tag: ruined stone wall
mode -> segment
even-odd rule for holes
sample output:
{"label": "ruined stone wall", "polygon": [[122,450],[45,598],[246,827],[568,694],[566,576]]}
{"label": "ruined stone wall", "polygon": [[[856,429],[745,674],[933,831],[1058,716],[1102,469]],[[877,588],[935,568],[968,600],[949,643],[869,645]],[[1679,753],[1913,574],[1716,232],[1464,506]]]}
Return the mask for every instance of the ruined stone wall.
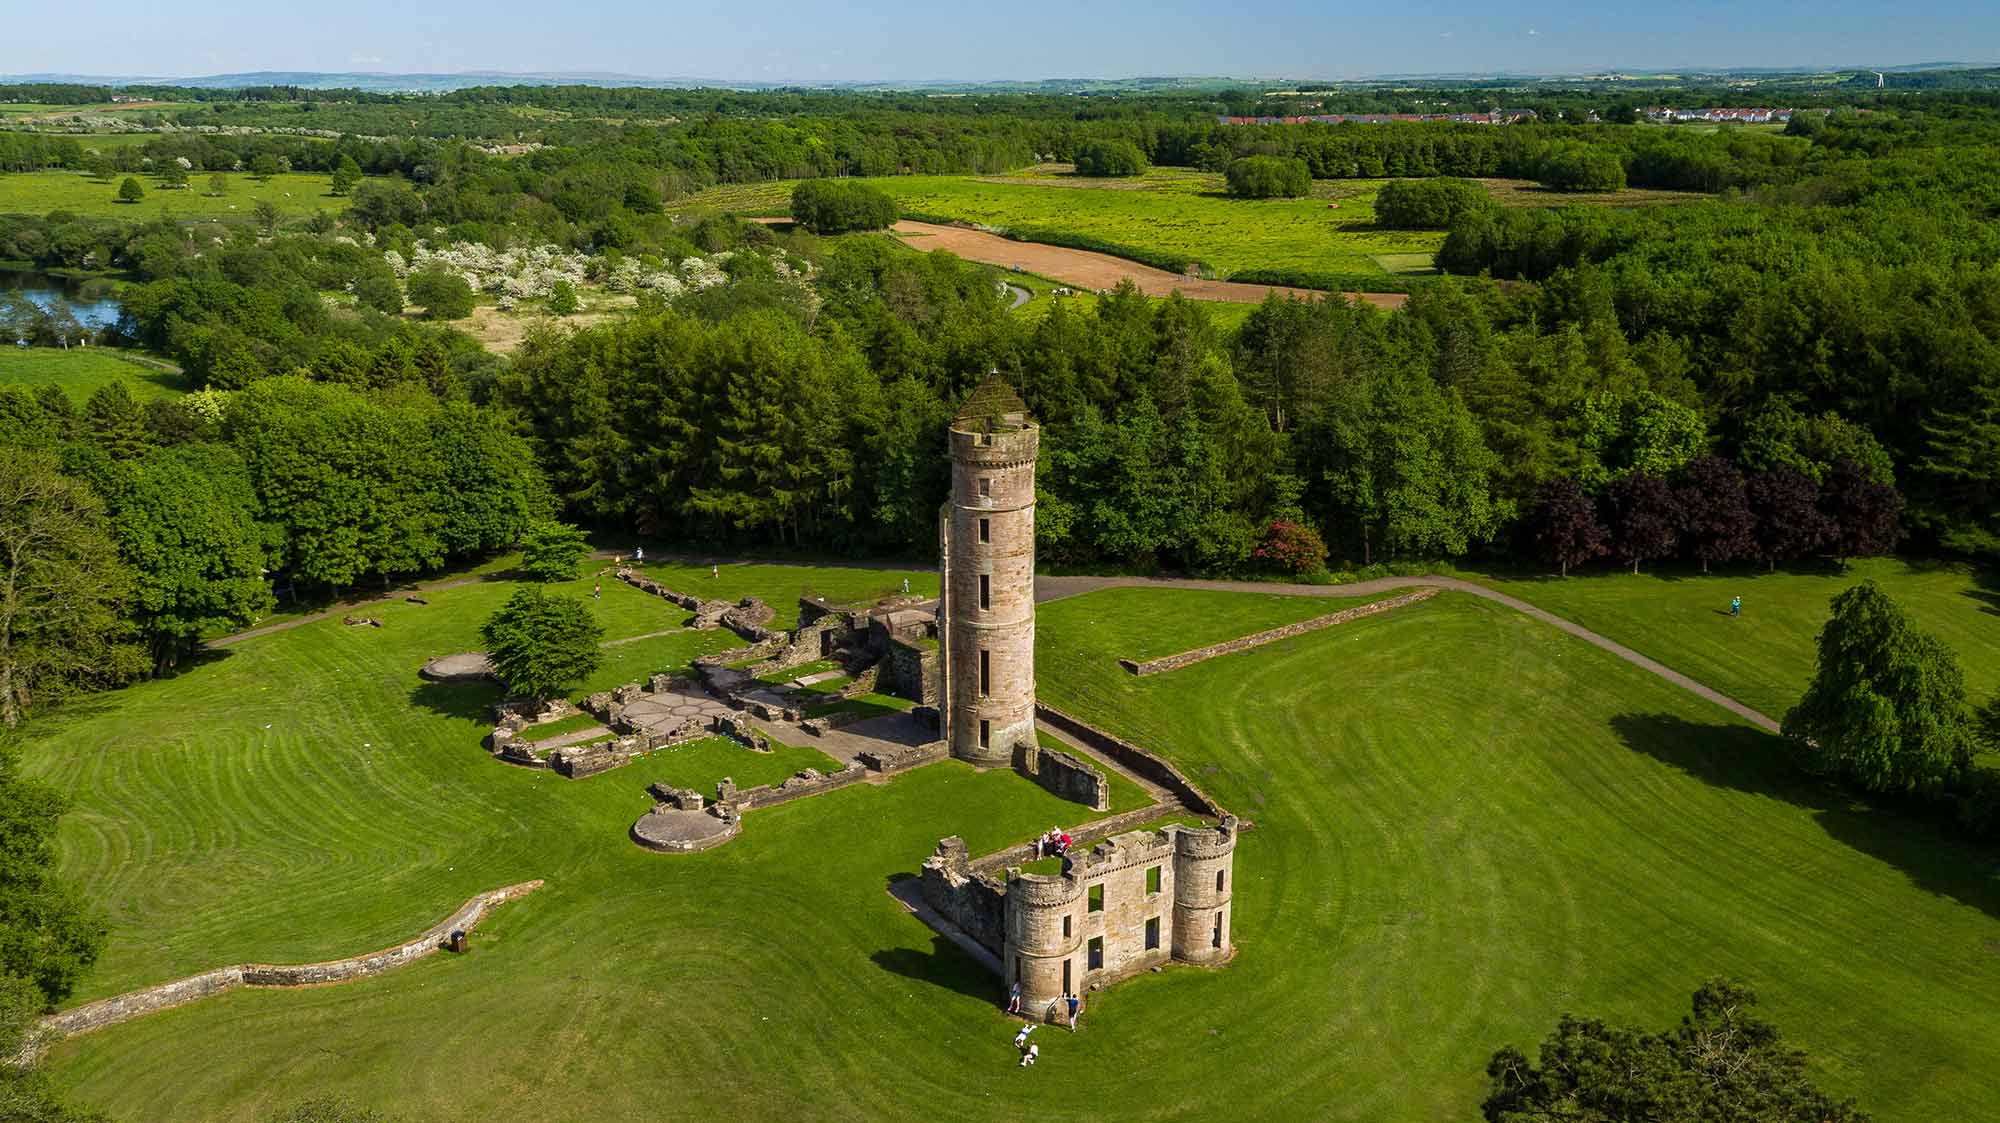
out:
{"label": "ruined stone wall", "polygon": [[476,895],[443,920],[404,944],[367,954],[333,961],[300,965],[234,965],[89,1003],[45,1018],[37,1029],[38,1045],[54,1038],[91,1031],[242,986],[300,986],[344,982],[376,975],[439,951],[453,931],[471,931],[491,908],[530,893],[544,883],[537,879]]}
{"label": "ruined stone wall", "polygon": [[1165,657],[1139,662],[1120,660],[1120,664],[1132,673],[1144,676],[1182,668],[1215,657],[1242,651],[1391,610],[1428,599],[1439,591],[1435,588],[1421,588],[1412,592],[1242,637]]}
{"label": "ruined stone wall", "polygon": [[1079,803],[1096,811],[1108,811],[1110,800],[1108,779],[1092,765],[1068,753],[1041,747],[1036,750],[1034,777],[1041,786],[1059,797]]}
{"label": "ruined stone wall", "polygon": [[880,690],[929,706],[940,705],[942,688],[939,649],[933,645],[891,640],[886,657],[881,665],[884,669]]}
{"label": "ruined stone wall", "polygon": [[1223,813],[1222,809],[1169,762],[1049,705],[1038,703],[1035,708],[1037,717],[1145,779],[1166,789],[1191,811],[1203,816],[1220,817]]}
{"label": "ruined stone wall", "polygon": [[920,874],[922,895],[926,904],[981,945],[998,955],[1005,945],[1005,889],[992,881],[969,871],[964,841],[954,836],[941,841],[935,854],[926,861]]}
{"label": "ruined stone wall", "polygon": [[829,774],[808,767],[776,786],[767,785],[737,790],[731,800],[739,812],[776,805],[846,787],[866,780],[870,770],[859,761],[853,761],[842,769]]}

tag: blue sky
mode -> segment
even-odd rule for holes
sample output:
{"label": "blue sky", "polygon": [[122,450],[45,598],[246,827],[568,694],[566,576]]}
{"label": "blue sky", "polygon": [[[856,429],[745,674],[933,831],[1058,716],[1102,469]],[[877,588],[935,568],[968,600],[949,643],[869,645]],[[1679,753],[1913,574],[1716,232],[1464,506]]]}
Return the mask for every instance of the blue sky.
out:
{"label": "blue sky", "polygon": [[1437,0],[1421,3],[1269,0],[1247,4],[1177,0],[986,0],[980,3],[850,0],[840,3],[752,0],[694,3],[651,0],[351,0],[323,3],[217,0],[85,0],[76,4],[6,0],[0,74],[47,72],[180,76],[256,70],[447,72],[470,70],[585,71],[762,81],[972,79],[1185,74],[1291,75],[1334,78],[1410,72],[1574,72],[1621,68],[1894,65],[1940,60],[2000,61],[2000,5],[1987,0],[1921,3],[1775,0],[1555,3]]}

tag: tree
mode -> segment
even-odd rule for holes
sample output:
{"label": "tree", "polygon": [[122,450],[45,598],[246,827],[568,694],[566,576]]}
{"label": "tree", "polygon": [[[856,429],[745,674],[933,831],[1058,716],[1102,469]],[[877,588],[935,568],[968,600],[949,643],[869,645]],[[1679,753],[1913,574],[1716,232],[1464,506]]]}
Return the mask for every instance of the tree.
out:
{"label": "tree", "polygon": [[113,381],[99,387],[86,402],[82,417],[82,428],[84,437],[114,459],[125,460],[136,457],[145,452],[149,444],[144,408],[133,398],[124,381]]}
{"label": "tree", "polygon": [[474,304],[474,294],[471,286],[463,276],[440,264],[430,266],[410,276],[407,283],[408,296],[411,302],[423,306],[427,319],[458,319],[470,315]]}
{"label": "tree", "polygon": [[70,995],[103,948],[107,926],[86,904],[80,892],[56,877],[56,837],[58,821],[68,801],[55,789],[21,774],[14,750],[0,746],[0,837],[7,841],[0,853],[0,980],[17,979],[32,983],[38,1008],[49,1011]]}
{"label": "tree", "polygon": [[1451,177],[1393,180],[1382,187],[1375,201],[1376,224],[1385,227],[1412,229],[1447,229],[1461,215],[1485,209],[1492,205],[1486,190],[1474,181]]}
{"label": "tree", "polygon": [[188,171],[174,164],[169,164],[162,171],[160,176],[162,189],[174,190],[187,188],[189,183]]}
{"label": "tree", "polygon": [[1819,506],[1829,532],[1827,544],[1838,559],[1887,554],[1897,542],[1903,502],[1895,488],[1872,479],[1861,465],[1851,459],[1842,459],[1833,465],[1822,484]]}
{"label": "tree", "polygon": [[1074,161],[1077,174],[1095,177],[1121,177],[1138,175],[1146,169],[1146,158],[1137,145],[1125,140],[1091,140],[1083,143],[1077,150]]}
{"label": "tree", "polygon": [[1770,569],[1806,556],[1821,546],[1830,532],[1818,506],[1818,489],[1811,479],[1792,469],[1778,468],[1749,477],[1746,483],[1746,498],[1756,520],[1755,555],[1765,561]]}
{"label": "tree", "polygon": [[118,561],[101,503],[86,485],[62,475],[49,455],[0,446],[0,724],[14,728],[28,713],[76,690],[117,684],[133,677],[142,666],[121,611],[129,598],[130,575]]}
{"label": "tree", "polygon": [[1703,573],[1709,573],[1711,565],[1750,556],[1755,550],[1756,519],[1749,505],[1745,481],[1734,465],[1720,457],[1704,456],[1688,461],[1675,481],[1676,502],[1682,518],[1683,545],[1701,562]]}
{"label": "tree", "polygon": [[1815,770],[1833,774],[1870,792],[1897,794],[1941,790],[1962,775],[1971,763],[1977,736],[1966,702],[1963,673],[1952,650],[1940,640],[1918,628],[1904,610],[1869,580],[1834,597],[1831,616],[1819,635],[1816,673],[1800,703],[1784,716],[1783,731]]}
{"label": "tree", "polygon": [[1311,175],[1304,161],[1274,156],[1260,155],[1245,157],[1232,161],[1226,169],[1225,176],[1230,194],[1245,198],[1299,197],[1309,194],[1311,189]]}
{"label": "tree", "polygon": [[282,215],[277,206],[269,200],[260,200],[253,206],[253,217],[256,224],[266,235],[276,234]]}
{"label": "tree", "polygon": [[549,308],[552,313],[559,316],[572,314],[578,310],[579,302],[575,287],[567,280],[558,279],[553,283],[548,301]]}
{"label": "tree", "polygon": [[1604,494],[1605,522],[1611,533],[1611,552],[1637,574],[1642,561],[1672,557],[1678,545],[1681,517],[1673,490],[1664,479],[1646,472],[1632,472],[1613,482]]}
{"label": "tree", "polygon": [[589,550],[585,533],[575,526],[552,520],[541,520],[529,524],[522,536],[522,570],[541,582],[556,582],[576,579],[580,574],[581,562]]}
{"label": "tree", "polygon": [[600,641],[604,630],[581,599],[545,594],[539,586],[519,588],[499,610],[483,624],[481,632],[494,673],[511,694],[539,703],[595,671],[601,659]]}
{"label": "tree", "polygon": [[330,187],[331,194],[338,196],[345,196],[362,179],[362,171],[352,157],[344,155],[332,173]]}
{"label": "tree", "polygon": [[58,1088],[30,1058],[39,1021],[46,1009],[46,999],[31,981],[13,976],[0,975],[0,1056],[25,1059],[0,1065],[0,1118],[15,1123],[108,1123],[108,1118],[98,1112],[67,1104]]}
{"label": "tree", "polygon": [[402,288],[394,276],[387,274],[371,274],[358,279],[354,285],[355,296],[361,305],[389,315],[401,314],[404,306]]}
{"label": "tree", "polygon": [[805,180],[796,185],[791,195],[791,213],[794,220],[807,229],[820,234],[833,234],[887,228],[896,222],[897,208],[893,198],[873,187],[859,182],[820,180]]}
{"label": "tree", "polygon": [[1488,1064],[1489,1094],[1481,1107],[1487,1123],[1867,1123],[1868,1117],[1848,1101],[1834,1101],[1807,1080],[1805,1054],[1782,1041],[1776,1027],[1754,1016],[1755,996],[1748,988],[1724,979],[1711,979],[1692,995],[1692,1012],[1674,1029],[1659,1034],[1565,1014],[1540,1047],[1536,1063],[1512,1045],[1497,1051]]}
{"label": "tree", "polygon": [[157,669],[169,668],[196,649],[205,635],[249,624],[273,606],[271,588],[263,576],[265,531],[254,519],[255,494],[242,459],[225,445],[194,443],[155,450],[125,470],[112,521],[120,552],[135,574],[132,617]]}
{"label": "tree", "polygon": [[134,204],[140,202],[144,195],[144,188],[136,177],[127,176],[122,182],[117,192],[117,200],[123,203]]}
{"label": "tree", "polygon": [[1325,571],[1328,548],[1318,532],[1308,525],[1288,520],[1273,520],[1265,529],[1262,540],[1253,553],[1254,558],[1282,572],[1304,577]]}
{"label": "tree", "polygon": [[1566,577],[1569,569],[1608,552],[1609,532],[1598,518],[1596,505],[1573,479],[1559,478],[1544,485],[1537,495],[1530,519],[1534,540],[1543,557],[1557,565],[1562,576]]}
{"label": "tree", "polygon": [[277,156],[268,153],[254,156],[249,166],[250,174],[261,182],[267,183],[279,173],[280,165]]}
{"label": "tree", "polygon": [[215,197],[221,197],[226,194],[229,186],[227,176],[220,172],[215,172],[208,179],[208,194]]}

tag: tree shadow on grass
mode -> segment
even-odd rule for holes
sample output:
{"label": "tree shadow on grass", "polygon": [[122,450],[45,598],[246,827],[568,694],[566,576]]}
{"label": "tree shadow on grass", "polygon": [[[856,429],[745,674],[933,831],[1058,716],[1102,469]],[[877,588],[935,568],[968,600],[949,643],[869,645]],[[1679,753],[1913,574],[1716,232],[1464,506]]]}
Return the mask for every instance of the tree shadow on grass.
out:
{"label": "tree shadow on grass", "polygon": [[2000,616],[2000,570],[1981,569],[1974,572],[1974,587],[1966,590],[1965,595],[1978,603],[1982,614]]}
{"label": "tree shadow on grass", "polygon": [[907,948],[883,949],[872,954],[871,959],[886,971],[987,1002],[995,1002],[1000,996],[998,982],[945,936],[932,934],[932,949],[928,952]]}
{"label": "tree shadow on grass", "polygon": [[427,681],[421,683],[410,692],[411,705],[445,716],[480,723],[492,723],[493,707],[503,697],[500,687],[493,683],[440,683]]}
{"label": "tree shadow on grass", "polygon": [[1696,722],[1665,714],[1625,714],[1612,718],[1612,727],[1626,745],[1714,786],[1783,800],[1808,811],[1828,836],[1901,871],[1915,886],[2000,918],[2000,846],[1966,841],[1944,806],[1914,801],[1864,800],[1800,769],[1782,738],[1742,725]]}

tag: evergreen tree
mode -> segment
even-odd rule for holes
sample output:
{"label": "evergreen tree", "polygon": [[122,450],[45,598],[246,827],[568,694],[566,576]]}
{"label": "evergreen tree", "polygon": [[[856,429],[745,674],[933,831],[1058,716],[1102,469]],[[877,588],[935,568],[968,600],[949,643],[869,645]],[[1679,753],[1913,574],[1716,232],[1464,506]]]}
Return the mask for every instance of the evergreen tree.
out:
{"label": "evergreen tree", "polygon": [[87,401],[82,416],[83,431],[87,439],[115,459],[128,460],[142,455],[148,446],[144,409],[132,396],[123,381],[114,381],[97,388]]}
{"label": "evergreen tree", "polygon": [[582,560],[588,551],[588,545],[584,532],[575,526],[551,520],[540,520],[528,524],[521,537],[523,571],[536,580],[547,583],[573,580],[580,576]]}
{"label": "evergreen tree", "polygon": [[1834,597],[1831,616],[1819,635],[1816,673],[1800,703],[1784,716],[1783,731],[1813,768],[1835,775],[1871,792],[1898,794],[1947,788],[1970,766],[1976,739],[1965,695],[1963,675],[1953,652],[1943,642],[1918,628],[1905,611],[1869,580]]}
{"label": "evergreen tree", "polygon": [[482,627],[481,634],[496,676],[511,695],[542,703],[565,687],[587,677],[600,665],[603,628],[581,599],[545,594],[538,585],[520,588]]}

